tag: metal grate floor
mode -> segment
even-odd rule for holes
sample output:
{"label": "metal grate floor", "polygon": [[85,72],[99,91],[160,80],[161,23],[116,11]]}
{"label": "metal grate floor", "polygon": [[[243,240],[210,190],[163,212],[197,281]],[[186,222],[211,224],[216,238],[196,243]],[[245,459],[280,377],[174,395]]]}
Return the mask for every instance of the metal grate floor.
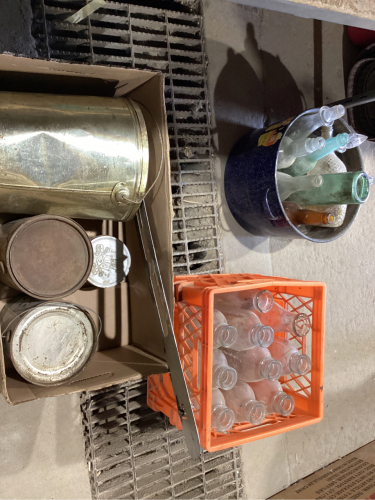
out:
{"label": "metal grate floor", "polygon": [[87,460],[89,465],[92,495],[96,499],[192,499],[196,498],[215,499],[237,499],[241,497],[242,490],[239,449],[235,448],[215,453],[202,452],[200,460],[192,460],[188,454],[183,433],[170,425],[168,420],[163,414],[154,412],[146,404],[147,381],[143,381],[118,386],[81,395],[81,406],[85,431]]}
{"label": "metal grate floor", "polygon": [[107,0],[106,5],[78,24],[63,21],[86,4],[86,0],[32,0],[34,17],[33,24],[33,35],[36,40],[37,50],[41,57],[95,64],[110,65],[161,71],[165,76],[165,93],[170,140],[171,180],[174,213],[173,228],[173,265],[175,274],[218,273],[222,271],[212,153],[210,112],[208,100],[205,45],[200,3],[196,0],[148,0],[145,6]]}

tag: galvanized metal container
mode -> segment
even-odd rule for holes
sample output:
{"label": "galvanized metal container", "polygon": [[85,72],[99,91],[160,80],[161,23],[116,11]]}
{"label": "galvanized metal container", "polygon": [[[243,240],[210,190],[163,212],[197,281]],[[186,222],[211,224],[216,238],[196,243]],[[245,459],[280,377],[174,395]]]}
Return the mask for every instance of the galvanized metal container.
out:
{"label": "galvanized metal container", "polygon": [[96,349],[98,332],[95,324],[91,316],[83,307],[69,303],[41,302],[26,296],[19,296],[4,307],[1,313],[1,323],[4,349],[19,374],[30,383],[42,386],[55,386],[68,382],[85,368]]}
{"label": "galvanized metal container", "polygon": [[85,231],[77,222],[65,217],[49,215],[39,215],[10,222],[0,226],[0,281],[4,284],[41,300],[57,299],[68,295],[81,288],[87,280],[92,268],[93,258],[93,251],[91,242]]}
{"label": "galvanized metal container", "polygon": [[[344,222],[340,227],[324,227],[314,226],[296,227],[289,221],[279,196],[276,177],[278,153],[282,138],[297,118],[290,118],[280,123],[272,125],[265,129],[256,130],[248,133],[237,142],[229,155],[224,174],[224,184],[226,199],[231,212],[238,224],[253,235],[294,239],[301,238],[314,242],[330,242],[343,235],[353,223],[360,209],[360,205],[348,205]],[[364,170],[364,165],[360,148],[356,147],[348,150],[340,156],[348,171],[353,172]],[[334,133],[352,132],[349,126],[342,118],[334,122]],[[306,111],[299,116],[319,110],[312,109]]]}
{"label": "galvanized metal container", "polygon": [[131,259],[129,251],[125,244],[117,238],[110,236],[100,236],[93,239],[92,243],[94,254],[93,266],[88,281],[89,283],[100,288],[106,288],[115,286],[123,281],[126,277],[129,271],[131,263]]}
{"label": "galvanized metal container", "polygon": [[0,213],[40,214],[45,213],[72,217],[123,220],[131,219],[135,214],[146,188],[149,156],[147,131],[143,114],[138,104],[130,99],[83,96],[76,96],[5,92],[0,92]]}

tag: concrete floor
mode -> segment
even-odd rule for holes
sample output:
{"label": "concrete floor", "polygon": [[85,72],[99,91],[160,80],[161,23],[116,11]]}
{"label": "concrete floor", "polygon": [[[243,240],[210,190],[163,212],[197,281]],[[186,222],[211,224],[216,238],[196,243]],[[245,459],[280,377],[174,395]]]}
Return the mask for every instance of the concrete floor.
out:
{"label": "concrete floor", "polygon": [[85,456],[84,442],[81,425],[81,415],[78,395],[71,395],[31,402],[14,407],[7,404],[1,395],[0,400],[0,499],[90,499],[91,495]]}
{"label": "concrete floor", "polygon": [[[324,281],[327,285],[325,401],[326,406],[323,423],[243,446],[242,453],[243,464],[244,498],[266,498],[330,462],[375,439],[374,410],[375,369],[373,361],[375,354],[373,318],[375,310],[374,283],[375,262],[371,252],[375,242],[372,230],[372,221],[375,215],[374,193],[362,209],[352,229],[336,242],[320,245],[305,242],[253,237],[241,229],[230,215],[222,191],[219,191],[222,241],[226,272],[248,272]],[[294,115],[306,107],[314,107],[314,22],[284,14],[250,8],[220,0],[204,0],[204,9],[215,144],[217,156],[217,184],[220,188],[227,155],[233,145],[248,129]],[[0,498],[90,498],[90,493],[77,395],[27,403],[13,409],[0,397]],[[342,57],[343,27],[323,22],[323,102],[328,103],[344,96],[343,64]],[[368,174],[375,175],[372,145],[363,147]],[[18,30],[25,32],[29,13],[21,7],[23,17]],[[14,44],[18,34],[14,29],[9,43],[0,46],[0,50],[9,50],[9,44]],[[10,4],[15,8],[26,2],[18,0]],[[30,45],[28,55],[33,55],[34,48]]]}
{"label": "concrete floor", "polygon": [[[221,182],[228,153],[236,141],[248,130],[292,116],[305,107],[314,107],[314,21],[230,3],[224,0],[206,0],[204,4],[207,47],[209,59],[209,81],[214,117],[215,142],[218,156],[216,168],[219,193],[223,252],[226,272],[247,272],[326,282],[327,286],[325,375],[325,416],[320,424],[246,445],[242,447],[244,498],[266,498],[325,465],[375,439],[374,411],[375,371],[374,313],[375,263],[372,251],[375,241],[372,225],[375,215],[375,192],[371,194],[350,231],[335,242],[321,245],[299,240],[271,239],[251,236],[239,226],[231,215],[225,202]],[[343,57],[343,26],[323,22],[322,28],[323,46],[323,104],[345,97]],[[375,176],[374,147],[368,143],[363,148],[367,173]]]}

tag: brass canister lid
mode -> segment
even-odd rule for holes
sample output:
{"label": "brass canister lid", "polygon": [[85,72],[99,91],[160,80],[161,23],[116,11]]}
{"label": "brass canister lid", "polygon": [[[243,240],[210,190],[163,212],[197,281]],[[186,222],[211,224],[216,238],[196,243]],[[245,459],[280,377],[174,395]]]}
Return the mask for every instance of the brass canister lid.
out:
{"label": "brass canister lid", "polygon": [[88,236],[81,226],[73,220],[61,216],[41,215],[27,219],[13,234],[7,249],[7,266],[12,277],[22,291],[33,297],[45,300],[61,298],[70,294],[81,287],[86,281],[91,271],[93,259],[92,245]]}

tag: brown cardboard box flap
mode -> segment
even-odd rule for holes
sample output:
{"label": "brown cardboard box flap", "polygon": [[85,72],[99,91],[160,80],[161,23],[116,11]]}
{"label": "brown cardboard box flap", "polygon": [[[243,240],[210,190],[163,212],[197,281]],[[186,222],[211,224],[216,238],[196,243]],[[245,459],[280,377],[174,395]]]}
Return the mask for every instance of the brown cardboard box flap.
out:
{"label": "brown cardboard box flap", "polygon": [[21,378],[15,370],[9,369],[7,379],[7,392],[9,400],[15,405],[27,401],[43,398],[91,390],[95,390],[121,383],[125,381],[136,380],[155,373],[162,373],[167,371],[166,364],[158,361],[147,355],[143,354],[140,350],[130,346],[125,346],[108,350],[95,353],[91,361],[83,372],[77,375],[73,381],[62,386],[52,387],[42,387],[31,384]]}

